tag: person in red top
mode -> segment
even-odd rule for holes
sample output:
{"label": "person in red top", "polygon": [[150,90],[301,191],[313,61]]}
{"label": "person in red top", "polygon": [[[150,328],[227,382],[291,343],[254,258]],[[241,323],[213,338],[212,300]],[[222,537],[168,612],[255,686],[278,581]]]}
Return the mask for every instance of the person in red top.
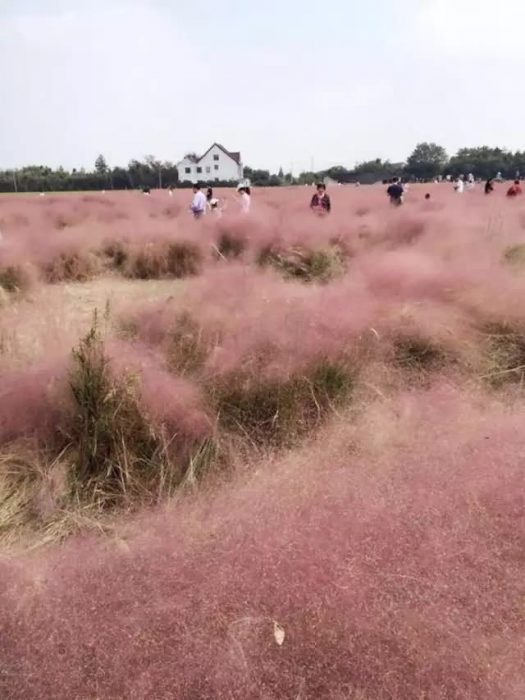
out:
{"label": "person in red top", "polygon": [[321,215],[329,213],[331,210],[331,202],[329,197],[326,192],[326,186],[322,183],[317,184],[317,192],[313,195],[310,206],[312,210]]}
{"label": "person in red top", "polygon": [[510,197],[514,197],[520,195],[522,195],[523,192],[519,180],[516,180],[512,186],[508,189],[507,196]]}

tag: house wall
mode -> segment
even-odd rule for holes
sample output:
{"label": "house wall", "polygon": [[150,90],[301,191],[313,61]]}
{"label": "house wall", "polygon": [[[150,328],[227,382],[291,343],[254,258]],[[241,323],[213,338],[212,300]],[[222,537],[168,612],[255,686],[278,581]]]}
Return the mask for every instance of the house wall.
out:
{"label": "house wall", "polygon": [[215,146],[197,163],[193,163],[185,159],[177,165],[180,181],[188,180],[194,183],[198,181],[237,181],[243,178],[243,168],[217,146]]}
{"label": "house wall", "polygon": [[[180,182],[186,181],[197,182],[198,178],[196,174],[196,167],[194,163],[186,159],[184,159],[177,164],[177,169]],[[185,171],[189,170],[189,172]]]}

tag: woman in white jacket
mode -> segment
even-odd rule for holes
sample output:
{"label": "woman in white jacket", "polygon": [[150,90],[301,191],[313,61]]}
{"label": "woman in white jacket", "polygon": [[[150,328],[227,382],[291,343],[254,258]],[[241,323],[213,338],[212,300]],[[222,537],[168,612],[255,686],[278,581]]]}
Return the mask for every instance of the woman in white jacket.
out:
{"label": "woman in white jacket", "polygon": [[239,194],[241,198],[241,210],[243,214],[249,214],[251,209],[251,190],[249,186],[240,184],[237,189]]}

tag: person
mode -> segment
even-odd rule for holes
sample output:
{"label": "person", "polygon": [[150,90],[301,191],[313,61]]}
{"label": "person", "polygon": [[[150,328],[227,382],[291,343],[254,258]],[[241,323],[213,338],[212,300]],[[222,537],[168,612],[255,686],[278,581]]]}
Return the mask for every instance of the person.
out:
{"label": "person", "polygon": [[399,176],[392,179],[392,183],[387,190],[387,194],[390,199],[390,203],[394,206],[399,206],[403,204],[404,187],[402,186]]}
{"label": "person", "polygon": [[519,180],[515,180],[513,185],[511,186],[507,192],[507,196],[510,197],[515,197],[522,194],[523,193],[520,182]]}
{"label": "person", "polygon": [[311,210],[319,214],[325,214],[330,213],[331,209],[331,202],[330,198],[326,192],[326,187],[324,183],[318,183],[316,187],[316,193],[312,197],[310,205]]}
{"label": "person", "polygon": [[173,186],[170,186],[168,189],[168,195],[171,197],[175,196],[174,195],[174,191]]}
{"label": "person", "polygon": [[193,191],[194,195],[191,206],[191,211],[195,219],[199,219],[206,214],[206,208],[207,204],[206,197],[201,190],[201,186],[198,183],[193,186]]}
{"label": "person", "polygon": [[208,209],[213,213],[218,215],[220,212],[219,203],[219,199],[213,196],[213,189],[208,186],[206,195],[207,205]]}
{"label": "person", "polygon": [[456,193],[461,194],[464,192],[465,183],[462,175],[460,175],[457,179],[454,185],[454,190],[455,188]]}
{"label": "person", "polygon": [[490,178],[486,181],[484,190],[486,195],[491,194],[494,190],[493,178]]}
{"label": "person", "polygon": [[240,184],[237,189],[241,199],[241,210],[243,214],[249,214],[251,207],[251,189],[249,185]]}

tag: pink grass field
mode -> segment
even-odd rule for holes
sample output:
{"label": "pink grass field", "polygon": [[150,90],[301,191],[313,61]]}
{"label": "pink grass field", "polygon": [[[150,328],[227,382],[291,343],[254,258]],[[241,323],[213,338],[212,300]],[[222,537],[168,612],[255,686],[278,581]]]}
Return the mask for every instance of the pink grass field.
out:
{"label": "pink grass field", "polygon": [[[449,185],[412,185],[402,209],[391,209],[382,186],[331,188],[333,213],[322,220],[308,210],[311,188],[254,189],[252,215],[241,217],[233,190],[216,191],[228,203],[223,217],[194,221],[187,211],[191,192],[119,193],[0,197],[0,697],[9,699],[294,700],[520,700],[525,694],[525,200],[507,201],[504,184],[487,198],[480,189],[457,196]],[[78,413],[71,392],[72,350],[87,331],[95,308],[111,381],[133,378],[133,396],[153,436],[163,436],[162,470],[168,465],[186,476],[174,492],[136,490],[111,511],[70,496],[67,485],[51,496],[48,486],[59,466],[67,483],[78,449],[64,428]],[[204,449],[211,441],[220,448],[204,474],[196,473]],[[327,274],[318,276],[309,254],[335,255]],[[274,439],[277,429],[289,430],[290,440]],[[76,526],[59,531],[66,518]]]}

